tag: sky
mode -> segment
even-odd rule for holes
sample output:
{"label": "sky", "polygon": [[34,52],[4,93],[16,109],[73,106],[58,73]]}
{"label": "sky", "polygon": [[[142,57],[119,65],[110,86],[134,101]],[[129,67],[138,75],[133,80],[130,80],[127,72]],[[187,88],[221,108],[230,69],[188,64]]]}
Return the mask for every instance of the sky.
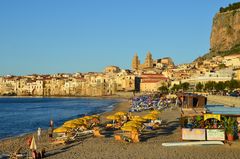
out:
{"label": "sky", "polygon": [[208,52],[210,47],[210,37],[213,17],[218,12],[220,7],[224,6],[237,1],[226,0],[136,0],[45,0],[0,0],[0,75],[27,75],[35,73],[40,74],[68,73],[81,72],[99,72],[103,71],[104,67],[110,65],[115,65],[125,69],[131,69],[131,60],[136,52],[143,63],[147,52],[150,51],[155,59],[166,57],[171,57],[176,64],[189,63]]}

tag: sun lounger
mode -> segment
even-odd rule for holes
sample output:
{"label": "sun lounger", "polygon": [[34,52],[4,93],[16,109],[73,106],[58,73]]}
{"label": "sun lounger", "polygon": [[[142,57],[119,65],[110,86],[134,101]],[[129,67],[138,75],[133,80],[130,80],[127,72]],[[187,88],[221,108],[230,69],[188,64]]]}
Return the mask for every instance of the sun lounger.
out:
{"label": "sun lounger", "polygon": [[62,144],[66,144],[66,140],[55,140],[53,141],[49,144],[55,145]]}
{"label": "sun lounger", "polygon": [[159,124],[155,123],[144,123],[145,128],[149,130],[154,130],[160,128]]}
{"label": "sun lounger", "polygon": [[105,137],[105,136],[101,134],[99,129],[95,129],[94,131],[93,129],[93,133],[94,137]]}
{"label": "sun lounger", "polygon": [[85,130],[87,131],[77,132],[76,131],[77,136],[85,135],[90,134],[94,133],[93,132],[93,130]]}

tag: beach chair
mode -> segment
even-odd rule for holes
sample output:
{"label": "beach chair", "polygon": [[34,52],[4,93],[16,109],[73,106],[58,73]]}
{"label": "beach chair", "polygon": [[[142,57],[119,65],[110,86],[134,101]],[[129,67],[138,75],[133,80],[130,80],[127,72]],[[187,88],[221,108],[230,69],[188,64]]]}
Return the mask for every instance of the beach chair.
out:
{"label": "beach chair", "polygon": [[127,142],[133,142],[132,139],[127,136],[121,135],[114,135],[114,137],[116,141]]}
{"label": "beach chair", "polygon": [[137,132],[132,132],[131,135],[132,142],[136,143],[139,142],[139,133]]}
{"label": "beach chair", "polygon": [[114,135],[115,140],[120,141],[122,141],[121,135]]}
{"label": "beach chair", "polygon": [[95,128],[94,127],[93,132],[94,137],[106,137],[100,133],[100,129],[99,128]]}
{"label": "beach chair", "polygon": [[54,145],[66,144],[66,140],[54,140],[49,144]]}
{"label": "beach chair", "polygon": [[91,134],[93,133],[93,130],[84,130],[86,131],[76,132],[76,135],[79,136]]}
{"label": "beach chair", "polygon": [[19,147],[14,153],[9,156],[11,159],[23,159],[27,157],[27,152],[21,152],[22,148],[23,147]]}

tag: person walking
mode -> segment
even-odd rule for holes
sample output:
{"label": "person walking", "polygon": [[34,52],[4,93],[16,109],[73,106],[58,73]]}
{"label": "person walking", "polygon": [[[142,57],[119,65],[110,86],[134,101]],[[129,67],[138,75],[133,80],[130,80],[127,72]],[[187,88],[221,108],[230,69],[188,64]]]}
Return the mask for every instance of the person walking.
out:
{"label": "person walking", "polygon": [[41,138],[41,128],[39,127],[37,131],[38,140],[42,139]]}

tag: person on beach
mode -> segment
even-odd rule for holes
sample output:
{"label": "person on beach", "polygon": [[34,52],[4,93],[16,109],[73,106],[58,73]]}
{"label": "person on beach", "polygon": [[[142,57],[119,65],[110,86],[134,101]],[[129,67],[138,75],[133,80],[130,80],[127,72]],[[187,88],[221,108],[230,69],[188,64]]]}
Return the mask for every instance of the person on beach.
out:
{"label": "person on beach", "polygon": [[32,137],[31,136],[27,138],[27,144],[29,148],[30,146],[32,141]]}
{"label": "person on beach", "polygon": [[53,128],[51,127],[49,127],[48,132],[49,138],[52,138],[53,136]]}
{"label": "person on beach", "polygon": [[50,121],[50,126],[53,130],[54,126],[54,123],[52,119]]}
{"label": "person on beach", "polygon": [[42,139],[41,138],[41,128],[39,127],[37,131],[38,140]]}

